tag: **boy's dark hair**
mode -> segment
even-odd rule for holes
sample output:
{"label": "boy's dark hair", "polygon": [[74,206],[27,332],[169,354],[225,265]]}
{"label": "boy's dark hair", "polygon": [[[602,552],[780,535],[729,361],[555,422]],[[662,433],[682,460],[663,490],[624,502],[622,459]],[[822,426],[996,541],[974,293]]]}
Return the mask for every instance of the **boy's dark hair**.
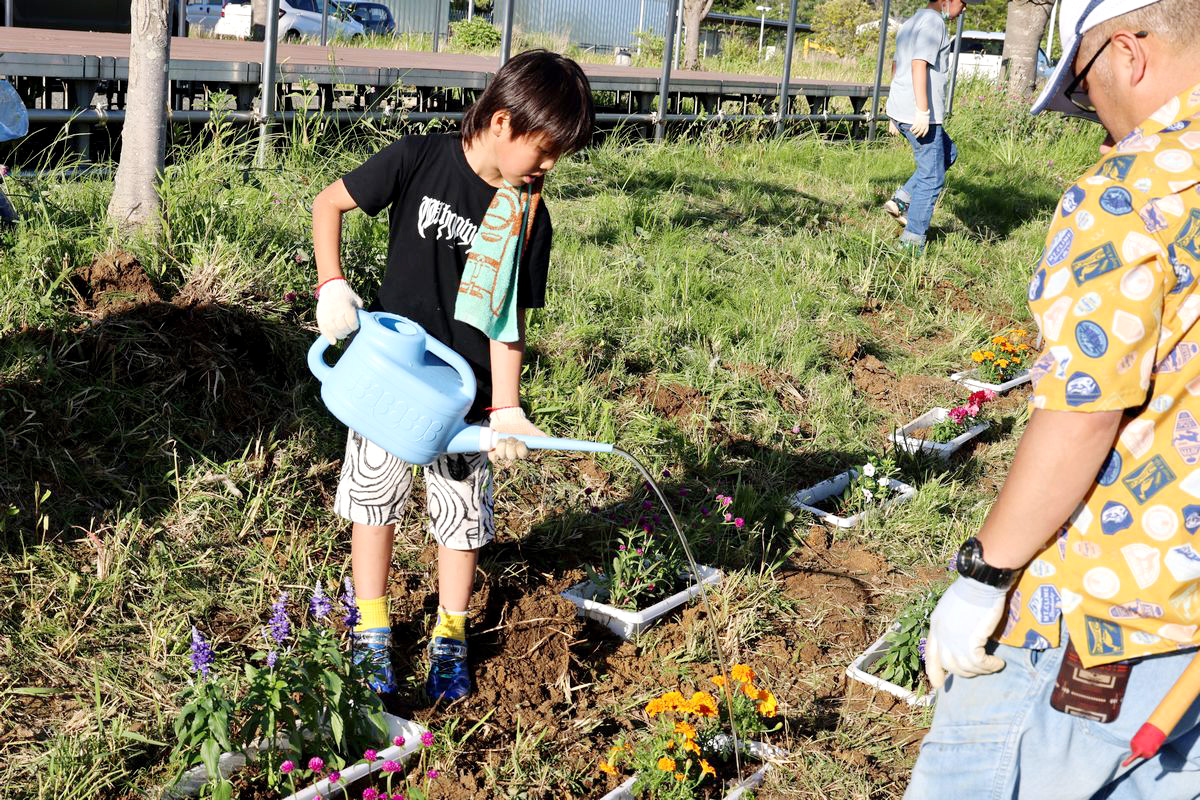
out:
{"label": "boy's dark hair", "polygon": [[478,100],[468,110],[462,122],[462,138],[469,143],[486,132],[494,112],[505,110],[511,114],[510,127],[513,138],[533,133],[543,134],[554,152],[562,154],[578,151],[589,143],[595,123],[595,118],[589,81],[577,63],[559,54],[539,49],[524,52],[512,58],[499,70]]}

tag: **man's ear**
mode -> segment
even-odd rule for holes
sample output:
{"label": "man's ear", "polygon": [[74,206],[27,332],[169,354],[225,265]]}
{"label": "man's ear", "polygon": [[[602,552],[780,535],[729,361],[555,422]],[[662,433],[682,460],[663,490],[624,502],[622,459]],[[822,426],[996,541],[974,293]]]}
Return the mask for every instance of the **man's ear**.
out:
{"label": "man's ear", "polygon": [[502,109],[496,111],[492,114],[489,126],[489,130],[493,135],[498,137],[510,129],[511,115],[509,111]]}
{"label": "man's ear", "polygon": [[1112,56],[1112,73],[1123,74],[1130,87],[1136,86],[1144,79],[1148,64],[1149,54],[1146,40],[1137,37],[1132,31],[1121,30],[1113,34],[1110,47],[1113,51]]}

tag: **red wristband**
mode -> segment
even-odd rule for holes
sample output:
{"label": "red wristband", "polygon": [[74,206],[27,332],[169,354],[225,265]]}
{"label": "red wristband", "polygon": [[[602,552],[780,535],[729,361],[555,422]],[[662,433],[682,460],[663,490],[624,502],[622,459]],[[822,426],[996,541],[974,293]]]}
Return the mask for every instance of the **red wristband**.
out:
{"label": "red wristband", "polygon": [[521,406],[515,405],[506,405],[508,406],[490,407],[484,409],[488,412],[493,412],[506,409],[513,408],[518,408]]}
{"label": "red wristband", "polygon": [[342,276],[335,276],[337,277],[330,278],[318,284],[314,290],[314,297],[319,298],[319,293],[322,287],[331,282],[339,280],[345,281],[345,278]]}

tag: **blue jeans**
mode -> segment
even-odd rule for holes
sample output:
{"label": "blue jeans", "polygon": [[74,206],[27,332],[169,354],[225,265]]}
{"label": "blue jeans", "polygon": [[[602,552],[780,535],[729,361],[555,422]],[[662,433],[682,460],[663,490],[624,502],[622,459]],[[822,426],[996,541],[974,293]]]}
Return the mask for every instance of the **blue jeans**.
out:
{"label": "blue jeans", "polygon": [[1191,800],[1200,797],[1200,699],[1196,700],[1155,757],[1124,769],[1120,765],[1129,752],[1129,741],[1191,660],[1196,650],[1144,659],[1132,668],[1119,717],[1109,723],[1098,723],[1053,710],[1049,702],[1066,646],[1065,630],[1061,647],[1040,651],[997,645],[996,653],[1008,663],[999,673],[966,679],[951,676],[938,695],[932,726],[922,745],[904,800]]}
{"label": "blue jeans", "polygon": [[909,142],[913,150],[916,166],[915,171],[905,184],[895,192],[894,197],[908,204],[906,227],[900,239],[920,246],[924,245],[936,202],[945,184],[945,175],[950,166],[955,163],[957,156],[956,146],[946,133],[942,125],[931,124],[928,132],[919,139],[912,134],[910,124],[896,122],[897,127]]}

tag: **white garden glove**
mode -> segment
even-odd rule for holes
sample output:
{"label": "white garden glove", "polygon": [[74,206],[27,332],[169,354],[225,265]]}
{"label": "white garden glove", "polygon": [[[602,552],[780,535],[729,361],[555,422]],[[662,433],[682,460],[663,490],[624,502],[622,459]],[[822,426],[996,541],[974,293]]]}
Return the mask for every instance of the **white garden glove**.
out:
{"label": "white garden glove", "polygon": [[901,131],[896,127],[895,121],[889,118],[889,123],[888,130],[891,135],[897,136],[901,136]]}
{"label": "white garden glove", "polygon": [[[546,434],[533,425],[526,417],[522,409],[517,407],[499,409],[491,413],[490,426],[494,432],[544,437]],[[488,454],[489,460],[494,463],[528,458],[529,450],[523,441],[513,438],[500,438],[496,445]]]}
{"label": "white garden glove", "polygon": [[930,629],[926,644],[925,665],[928,678],[935,689],[941,688],[948,672],[966,678],[995,672],[1006,666],[1003,658],[985,653],[985,647],[1005,611],[1007,589],[992,587],[978,581],[960,576],[945,592],[930,617]]}
{"label": "white garden glove", "polygon": [[317,323],[321,334],[332,344],[347,336],[359,327],[357,310],[363,308],[363,300],[350,288],[345,278],[335,278],[324,283],[318,290],[316,313]]}
{"label": "white garden glove", "polygon": [[922,138],[928,133],[930,126],[930,119],[931,115],[929,110],[916,109],[914,120],[910,127],[912,134],[918,139]]}

